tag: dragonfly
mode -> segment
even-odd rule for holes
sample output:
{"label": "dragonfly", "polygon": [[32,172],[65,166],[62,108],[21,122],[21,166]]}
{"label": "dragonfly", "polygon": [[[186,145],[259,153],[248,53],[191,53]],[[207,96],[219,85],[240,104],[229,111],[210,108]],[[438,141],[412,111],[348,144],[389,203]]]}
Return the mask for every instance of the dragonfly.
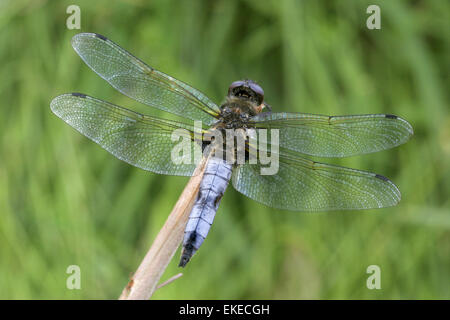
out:
{"label": "dragonfly", "polygon": [[[81,93],[62,94],[51,101],[51,111],[65,122],[121,160],[139,168],[159,174],[186,176],[191,176],[196,168],[196,162],[174,162],[171,153],[178,142],[171,137],[174,130],[181,129],[188,133],[188,141],[193,147],[201,145],[203,152],[202,157],[208,156],[198,194],[194,203],[185,229],[179,266],[184,267],[205,240],[229,181],[237,191],[254,200],[272,208],[299,211],[322,211],[382,208],[396,205],[401,199],[400,191],[392,181],[380,174],[319,162],[313,158],[339,158],[371,153],[395,147],[405,143],[413,134],[412,126],[405,120],[393,114],[377,114],[332,116],[290,112],[273,112],[271,106],[265,102],[263,88],[255,82],[247,79],[232,82],[223,103],[217,104],[200,91],[187,84],[151,67],[104,36],[94,33],[79,33],[72,38],[72,46],[84,62],[95,72],[121,93],[141,103],[176,115],[181,120],[170,120],[142,114]],[[204,134],[213,130],[235,129],[245,133],[251,130],[277,130],[278,141],[267,146],[277,148],[278,167],[275,174],[261,175],[264,164],[249,161],[251,150],[258,152],[259,145],[245,140],[246,157],[239,163],[211,153],[221,144],[212,139],[203,139]],[[200,135],[194,126],[195,121],[201,121]]]}

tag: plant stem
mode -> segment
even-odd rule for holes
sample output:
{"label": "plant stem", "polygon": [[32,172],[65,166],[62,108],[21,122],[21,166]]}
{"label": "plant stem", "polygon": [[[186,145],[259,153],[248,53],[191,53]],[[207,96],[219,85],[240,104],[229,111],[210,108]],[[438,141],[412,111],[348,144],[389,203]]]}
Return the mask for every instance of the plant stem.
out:
{"label": "plant stem", "polygon": [[182,240],[189,215],[198,192],[208,157],[203,157],[182,193],[166,221],[137,270],[128,284],[123,290],[119,300],[145,300],[150,298],[156,289],[159,280],[176,251]]}

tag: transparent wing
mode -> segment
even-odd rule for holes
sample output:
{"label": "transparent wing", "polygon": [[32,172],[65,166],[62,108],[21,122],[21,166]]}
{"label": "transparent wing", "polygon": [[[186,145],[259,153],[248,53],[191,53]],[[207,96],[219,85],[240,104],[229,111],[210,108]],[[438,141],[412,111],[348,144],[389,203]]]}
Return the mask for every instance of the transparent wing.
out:
{"label": "transparent wing", "polygon": [[193,120],[200,120],[205,124],[209,125],[213,123],[219,111],[218,106],[202,93],[186,84],[152,68],[122,48],[103,36],[93,33],[83,33],[75,35],[72,39],[72,45],[75,50],[88,66],[120,92],[144,104]]}
{"label": "transparent wing", "polygon": [[391,148],[405,143],[413,134],[413,129],[407,121],[397,116],[385,114],[338,116],[328,116],[298,113],[264,113],[252,118],[252,123],[255,128],[264,129],[279,129],[279,146],[311,156],[328,157],[344,157],[375,152]]}
{"label": "transparent wing", "polygon": [[396,205],[400,200],[401,195],[397,187],[388,179],[380,175],[363,171],[311,161],[292,154],[285,155],[279,157],[279,172],[274,175],[260,175],[261,165],[244,164],[235,169],[232,176],[234,188],[250,198],[271,207],[299,211],[314,211],[380,208]]}
{"label": "transparent wing", "polygon": [[189,164],[175,164],[171,159],[171,150],[179,141],[172,142],[171,135],[175,129],[185,129],[190,138],[193,132],[191,126],[179,122],[160,119],[139,114],[118,106],[78,93],[60,95],[53,99],[50,106],[52,111],[63,120],[84,135],[95,142],[118,158],[139,168],[161,174],[190,176],[195,168],[195,163]]}

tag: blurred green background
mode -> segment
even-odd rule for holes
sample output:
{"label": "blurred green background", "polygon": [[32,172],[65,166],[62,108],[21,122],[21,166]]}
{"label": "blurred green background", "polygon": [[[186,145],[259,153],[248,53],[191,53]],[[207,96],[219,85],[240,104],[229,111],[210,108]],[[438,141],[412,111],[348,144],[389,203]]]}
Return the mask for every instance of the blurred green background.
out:
{"label": "blurred green background", "polygon": [[[117,92],[87,67],[71,48],[70,39],[77,32],[95,32],[103,34],[152,66],[198,88],[218,103],[222,101],[231,82],[243,78],[255,79],[265,89],[267,102],[277,111],[293,111],[336,115],[371,113],[393,113],[406,119],[414,126],[415,134],[407,144],[385,152],[329,162],[379,173],[392,179],[402,191],[402,201],[394,208],[353,212],[300,213],[270,209],[251,200],[229,187],[207,240],[183,272],[184,276],[155,293],[154,299],[415,299],[450,299],[450,174],[449,55],[450,5],[448,1],[263,1],[259,0],[225,1],[42,1],[2,0],[0,6],[0,299],[116,299],[140,262],[187,182],[188,178],[156,175],[121,162],[54,116],[48,107],[52,98],[65,92],[81,92],[152,115],[164,116],[163,112],[141,105]],[[66,9],[72,3],[81,7],[81,30],[68,30]],[[368,30],[366,9],[372,3],[381,7],[381,30]],[[381,269],[381,290],[369,290],[366,286],[368,265],[378,265]],[[78,265],[81,269],[81,290],[67,290],[68,265]],[[163,276],[164,280],[181,271],[177,266],[179,251]]]}

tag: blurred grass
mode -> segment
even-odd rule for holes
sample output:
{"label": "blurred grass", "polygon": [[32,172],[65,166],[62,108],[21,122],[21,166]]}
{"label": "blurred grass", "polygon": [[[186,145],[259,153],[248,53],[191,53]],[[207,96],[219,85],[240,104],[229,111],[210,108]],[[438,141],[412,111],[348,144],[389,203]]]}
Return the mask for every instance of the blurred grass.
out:
{"label": "blurred grass", "polygon": [[[280,211],[264,207],[229,188],[207,240],[184,272],[184,276],[155,294],[156,299],[229,299],[310,298],[333,299],[450,298],[450,191],[449,38],[450,5],[445,1],[259,1],[255,0],[237,1],[44,1],[2,0],[0,4],[0,93],[1,101],[0,134],[0,299],[46,299],[117,298],[162,225],[184,186],[187,178],[160,176],[134,168],[118,160],[66,125],[51,113],[48,102],[59,93],[77,91],[155,115],[165,116],[162,112],[143,106],[119,94],[87,67],[70,47],[70,38],[78,32],[95,32],[105,35],[151,65],[200,89],[220,103],[230,82],[243,78],[256,79],[264,88],[267,100],[275,111],[293,111],[329,114],[394,113],[412,122],[415,132],[413,139],[401,147],[376,154],[334,161],[340,164],[379,173],[390,177],[402,190],[402,202],[395,208],[360,212],[300,213]],[[81,8],[82,27],[81,31],[65,29],[66,6],[77,3]],[[66,289],[66,268],[73,263],[81,267],[82,290]],[[369,3],[381,6],[382,30],[368,30],[365,25]],[[380,265],[382,290],[367,290],[365,269],[372,264]],[[176,255],[163,278],[167,278],[178,272]]]}

